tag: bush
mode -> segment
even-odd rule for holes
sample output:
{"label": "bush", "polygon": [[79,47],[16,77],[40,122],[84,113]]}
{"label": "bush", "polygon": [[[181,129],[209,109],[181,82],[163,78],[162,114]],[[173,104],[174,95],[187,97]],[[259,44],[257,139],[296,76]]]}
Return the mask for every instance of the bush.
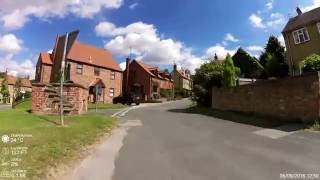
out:
{"label": "bush", "polygon": [[233,87],[236,86],[236,70],[234,66],[233,61],[230,55],[231,54],[227,54],[227,56],[225,62],[223,75],[223,79],[225,86],[229,87]]}
{"label": "bush", "polygon": [[200,85],[194,85],[193,90],[193,94],[191,98],[192,100],[197,102],[200,105],[206,106],[210,106],[211,102],[211,99],[209,91]]}
{"label": "bush", "polygon": [[160,89],[160,96],[168,99],[172,97],[172,90],[170,89]]}
{"label": "bush", "polygon": [[303,61],[303,72],[312,72],[319,71],[320,69],[320,55],[314,54],[313,54],[309,56]]}
{"label": "bush", "polygon": [[195,75],[193,77],[193,84],[194,82],[192,98],[195,101],[200,105],[206,106],[210,106],[211,101],[209,92],[210,92],[212,87],[221,87],[222,85],[223,76],[224,68],[224,62],[222,61],[210,61],[210,62],[202,64],[196,71]]}

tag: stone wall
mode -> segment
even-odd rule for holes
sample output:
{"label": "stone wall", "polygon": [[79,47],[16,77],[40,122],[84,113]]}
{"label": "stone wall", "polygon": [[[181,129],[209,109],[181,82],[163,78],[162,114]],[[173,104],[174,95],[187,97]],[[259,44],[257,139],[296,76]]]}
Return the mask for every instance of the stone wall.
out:
{"label": "stone wall", "polygon": [[[49,84],[37,83],[32,85],[32,105],[31,112],[38,114],[60,114],[60,88],[58,84]],[[82,86],[77,84],[71,83],[65,83],[63,90],[63,98],[64,114],[81,114],[87,112],[88,106],[88,90]]]}
{"label": "stone wall", "polygon": [[222,110],[226,110],[265,115],[289,121],[294,121],[298,120],[307,121],[312,121],[319,118],[319,73],[312,73],[303,76],[286,78],[277,80],[272,80],[259,82],[252,84],[231,88],[212,88],[212,108]]}

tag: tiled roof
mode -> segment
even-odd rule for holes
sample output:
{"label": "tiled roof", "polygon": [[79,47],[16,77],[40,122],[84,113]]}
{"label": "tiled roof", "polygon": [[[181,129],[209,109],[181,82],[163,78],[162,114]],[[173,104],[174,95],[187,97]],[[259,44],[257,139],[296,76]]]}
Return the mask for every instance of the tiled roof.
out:
{"label": "tiled roof", "polygon": [[21,86],[24,87],[32,87],[30,80],[26,78],[18,78],[14,76],[10,75],[8,75],[7,74],[6,79],[8,83],[8,85],[15,85],[18,79],[20,79],[21,83]]}
{"label": "tiled roof", "polygon": [[50,54],[46,52],[44,52],[40,53],[39,61],[40,60],[43,64],[47,64],[52,65],[53,63],[52,64],[51,54]]}
{"label": "tiled roof", "polygon": [[319,22],[320,20],[320,7],[319,7],[304,13],[300,15],[298,15],[290,19],[288,23],[286,25],[282,32],[284,33],[287,32],[300,28],[309,24]]}
{"label": "tiled roof", "polygon": [[15,85],[16,81],[17,81],[17,77],[11,75],[7,75],[6,78],[8,85]]}
{"label": "tiled roof", "polygon": [[180,74],[179,75],[188,80],[192,80],[190,78],[184,75],[183,74],[180,70],[178,70],[176,71]]}
{"label": "tiled roof", "polygon": [[151,71],[151,69],[155,69],[157,68],[148,64],[142,63],[144,62],[133,60],[138,64],[147,72],[152,76],[155,77],[155,76]]}
{"label": "tiled roof", "polygon": [[105,49],[101,48],[94,47],[94,46],[82,43],[78,42],[80,41],[75,41],[71,48],[69,53],[67,56],[68,59],[75,61],[93,65],[110,69],[118,71],[122,71],[116,60],[114,60],[111,53]]}

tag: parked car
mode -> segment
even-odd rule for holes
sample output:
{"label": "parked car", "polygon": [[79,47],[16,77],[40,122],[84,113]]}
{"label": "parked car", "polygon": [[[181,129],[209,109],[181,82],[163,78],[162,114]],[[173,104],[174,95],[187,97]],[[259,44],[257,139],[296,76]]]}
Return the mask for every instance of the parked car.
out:
{"label": "parked car", "polygon": [[139,105],[141,100],[140,96],[133,94],[129,94],[131,95],[127,95],[119,96],[113,99],[113,104],[118,104],[118,103],[130,105],[133,103],[136,103],[134,104]]}

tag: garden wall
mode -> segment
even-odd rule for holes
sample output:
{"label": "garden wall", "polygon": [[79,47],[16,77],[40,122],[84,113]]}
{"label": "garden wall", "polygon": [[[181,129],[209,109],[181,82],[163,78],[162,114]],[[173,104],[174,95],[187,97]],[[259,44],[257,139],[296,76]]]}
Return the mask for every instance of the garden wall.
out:
{"label": "garden wall", "polygon": [[[59,84],[51,84],[35,83],[32,87],[32,105],[31,112],[39,114],[60,114],[60,88]],[[64,114],[81,114],[87,112],[88,96],[88,90],[82,86],[74,83],[65,83],[63,89],[63,98]]]}
{"label": "garden wall", "polygon": [[275,80],[264,81],[232,88],[212,88],[212,108],[220,110],[236,111],[240,112],[251,113],[270,116],[270,117],[274,117],[288,121],[294,121],[298,120],[307,121],[313,121],[319,117],[319,73],[312,73],[301,76],[286,78]]}

